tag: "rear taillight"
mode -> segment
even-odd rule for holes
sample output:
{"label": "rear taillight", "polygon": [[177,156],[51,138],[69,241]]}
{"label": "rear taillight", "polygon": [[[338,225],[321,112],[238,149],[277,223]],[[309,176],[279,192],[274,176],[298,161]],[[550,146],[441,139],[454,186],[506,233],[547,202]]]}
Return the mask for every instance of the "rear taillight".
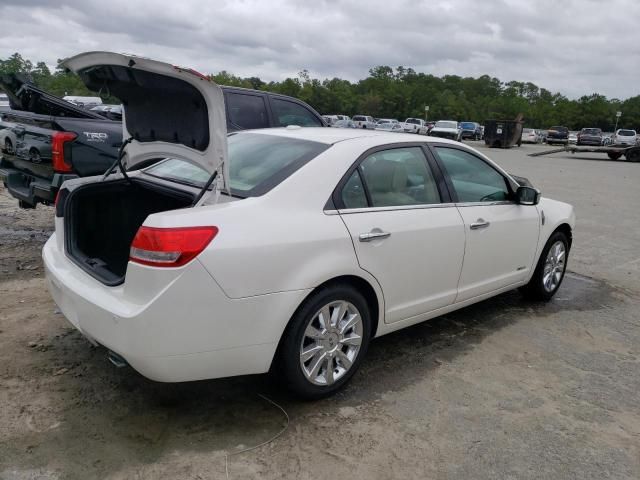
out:
{"label": "rear taillight", "polygon": [[178,267],[186,264],[202,252],[218,233],[218,228],[213,226],[171,228],[158,228],[142,226],[137,232],[132,242],[130,252],[130,261],[141,264],[157,267]]}
{"label": "rear taillight", "polygon": [[65,173],[72,172],[71,155],[70,147],[65,149],[65,144],[74,140],[77,138],[77,134],[70,132],[55,132],[52,136],[52,164],[54,172]]}

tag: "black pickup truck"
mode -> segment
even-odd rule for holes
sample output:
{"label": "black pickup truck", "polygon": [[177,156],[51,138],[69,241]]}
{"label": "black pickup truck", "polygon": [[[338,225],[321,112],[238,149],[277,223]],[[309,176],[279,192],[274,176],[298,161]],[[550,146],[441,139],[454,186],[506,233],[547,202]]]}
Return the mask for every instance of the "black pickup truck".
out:
{"label": "black pickup truck", "polygon": [[97,113],[81,108],[39,89],[18,75],[4,75],[0,80],[0,85],[9,97],[10,110],[0,112],[0,148],[2,155],[0,162],[0,178],[11,195],[18,199],[21,207],[34,208],[38,203],[49,204],[53,203],[59,187],[68,179],[104,173],[116,158],[122,139],[122,123],[108,119]]}
{"label": "black pickup truck", "polygon": [[[0,111],[0,180],[23,208],[34,208],[39,203],[52,204],[60,187],[64,181],[74,178],[103,174],[116,159],[122,140],[123,128],[121,122],[107,119],[100,114],[74,105],[37,88],[19,74],[0,76],[0,86],[9,96],[11,111]],[[235,87],[221,86],[224,93],[227,122],[227,130],[231,132],[246,129],[284,127],[290,125],[321,127],[326,126],[321,116],[307,104],[289,96],[268,92]]]}

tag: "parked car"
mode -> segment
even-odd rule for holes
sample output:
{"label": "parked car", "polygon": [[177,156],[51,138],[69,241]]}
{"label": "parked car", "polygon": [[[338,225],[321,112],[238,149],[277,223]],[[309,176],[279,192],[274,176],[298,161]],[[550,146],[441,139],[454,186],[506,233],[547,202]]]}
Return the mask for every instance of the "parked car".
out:
{"label": "parked car", "polygon": [[[346,129],[290,128],[244,132],[226,136],[222,90],[216,85],[157,61],[115,54],[80,54],[65,63],[93,89],[109,78],[110,91],[123,96],[127,131],[138,134],[125,148],[130,173],[67,181],[56,205],[56,230],[42,250],[50,294],[68,320],[94,343],[107,348],[115,364],[129,365],[151,379],[172,382],[261,373],[272,369],[293,392],[308,398],[324,398],[344,386],[362,363],[371,339],[519,287],[530,297],[548,301],[561,286],[571,245],[574,214],[571,205],[542,198],[535,188],[523,185],[478,151],[458,143],[430,137],[411,137]],[[191,91],[194,109],[175,110],[169,98]],[[152,75],[163,96],[133,83],[138,76]],[[167,125],[189,125],[194,137],[172,136]],[[166,159],[140,170],[151,154]],[[129,101],[131,95],[145,95],[146,102]],[[206,193],[210,179],[219,194]],[[141,135],[153,129],[155,137]]]}
{"label": "parked car", "polygon": [[618,129],[612,137],[612,144],[617,145],[637,145],[637,140],[636,131],[628,129]]}
{"label": "parked car", "polygon": [[335,122],[330,126],[337,128],[357,128],[356,124],[351,120],[339,120]]}
{"label": "parked car", "polygon": [[577,137],[577,145],[592,146],[599,146],[603,145],[603,134],[601,128],[582,128]]}
{"label": "parked car", "polygon": [[396,119],[386,118],[381,118],[377,120],[376,121],[376,125],[379,125],[383,123],[398,123],[400,122]]}
{"label": "parked car", "polygon": [[[122,141],[121,106],[113,106],[107,111],[94,111],[80,107],[49,94],[29,83],[21,75],[6,75],[0,80],[0,84],[13,100],[12,111],[0,113],[0,129],[20,126],[28,132],[41,128],[49,129],[53,150],[51,160],[42,158],[39,167],[34,167],[33,162],[25,163],[22,158],[4,155],[0,163],[0,179],[13,197],[17,198],[21,207],[34,208],[38,203],[52,204],[60,187],[64,181],[72,178],[103,174],[115,160]],[[223,86],[223,92],[225,101],[227,130],[231,132],[240,130],[279,127],[291,125],[320,127],[326,125],[319,114],[308,105],[301,101],[288,96],[241,88]],[[189,138],[194,136],[189,125],[179,125],[174,128],[172,134]],[[175,106],[178,110],[192,100],[184,95]]]}
{"label": "parked car", "polygon": [[605,134],[603,135],[602,144],[603,146],[607,146],[612,144],[612,138],[613,134]]}
{"label": "parked car", "polygon": [[0,84],[10,98],[11,110],[0,112],[0,147],[3,153],[0,162],[0,179],[11,195],[19,200],[19,205],[24,208],[33,208],[39,203],[52,204],[61,185],[67,179],[103,173],[116,158],[119,146],[122,141],[122,122],[111,121],[99,114],[80,107],[49,94],[28,83],[18,74],[1,76]]}
{"label": "parked car", "polygon": [[539,138],[538,134],[536,130],[531,128],[523,128],[521,139],[521,143],[534,143],[534,144],[539,142]]}
{"label": "parked car", "polygon": [[4,93],[0,93],[0,111],[10,110],[10,104],[8,96]]}
{"label": "parked car", "polygon": [[568,144],[569,131],[567,127],[561,126],[552,126],[547,132],[546,140],[547,144],[551,145],[556,144]]}
{"label": "parked car", "polygon": [[376,122],[373,117],[369,116],[361,115],[355,115],[352,119],[358,128],[369,129],[375,129]]}
{"label": "parked car", "polygon": [[323,115],[322,117],[329,126],[338,121],[345,120],[350,120],[350,117],[346,115]]}
{"label": "parked car", "polygon": [[434,126],[429,133],[430,136],[452,139],[458,141],[461,139],[461,131],[458,122],[450,120],[442,120],[436,122]]}
{"label": "parked car", "polygon": [[570,132],[568,136],[568,144],[577,144],[577,132]]}
{"label": "parked car", "polygon": [[384,122],[386,123],[378,123],[375,129],[376,130],[380,131],[384,131],[398,133],[404,133],[404,129],[400,123]]}
{"label": "parked car", "polygon": [[475,122],[460,122],[460,139],[467,139],[480,140],[482,137],[482,128],[480,124]]}
{"label": "parked car", "polygon": [[417,118],[407,118],[403,124],[401,124],[402,127],[405,133],[410,133],[426,135],[428,130],[425,121],[421,119]]}
{"label": "parked car", "polygon": [[101,105],[103,104],[101,97],[97,96],[71,96],[67,95],[67,96],[62,97],[62,99],[75,105],[87,108],[90,108],[94,106]]}

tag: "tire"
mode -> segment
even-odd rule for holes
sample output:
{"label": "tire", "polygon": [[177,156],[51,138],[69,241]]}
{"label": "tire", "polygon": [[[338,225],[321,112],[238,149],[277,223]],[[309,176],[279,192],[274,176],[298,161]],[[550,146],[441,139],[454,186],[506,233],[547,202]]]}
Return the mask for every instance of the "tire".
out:
{"label": "tire", "polygon": [[34,148],[32,148],[29,152],[29,160],[33,163],[39,163],[41,162],[41,158],[40,154],[38,150]]}
{"label": "tire", "polygon": [[[566,235],[562,232],[556,231],[551,236],[544,247],[533,275],[529,283],[520,289],[524,296],[530,300],[543,301],[548,301],[552,298],[559,288],[564,278],[569,252],[569,243]],[[558,245],[561,245],[563,254],[561,261],[556,259],[559,255]],[[548,272],[550,267],[552,267],[552,271]],[[551,277],[547,277],[550,272]]]}
{"label": "tire", "polygon": [[634,162],[640,162],[640,147],[635,147],[637,148],[632,148],[628,150],[625,154],[625,158],[627,161]]}
{"label": "tire", "polygon": [[611,160],[618,160],[622,155],[622,153],[616,152],[608,152],[607,155]]}
{"label": "tire", "polygon": [[[345,284],[336,284],[319,290],[306,299],[293,316],[285,332],[279,349],[274,375],[282,375],[286,387],[297,396],[307,399],[320,399],[333,394],[345,385],[357,370],[367,350],[372,328],[372,324],[368,305],[363,295],[352,286]],[[331,325],[323,330],[322,320],[325,316],[329,316]],[[357,321],[341,332],[340,328],[348,325],[347,321]],[[360,317],[352,317],[355,313]],[[342,318],[337,318],[342,312]],[[307,354],[302,356],[306,349]],[[332,369],[327,368],[331,364]]]}

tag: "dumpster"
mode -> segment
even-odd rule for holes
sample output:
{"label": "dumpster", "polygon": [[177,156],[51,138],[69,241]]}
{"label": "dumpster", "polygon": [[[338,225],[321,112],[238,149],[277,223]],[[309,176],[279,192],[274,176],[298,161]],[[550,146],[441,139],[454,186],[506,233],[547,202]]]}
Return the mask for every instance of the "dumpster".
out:
{"label": "dumpster", "polygon": [[522,115],[518,115],[515,120],[486,120],[484,124],[485,128],[484,136],[485,144],[490,147],[503,148],[510,148],[516,144],[520,147],[523,126]]}

